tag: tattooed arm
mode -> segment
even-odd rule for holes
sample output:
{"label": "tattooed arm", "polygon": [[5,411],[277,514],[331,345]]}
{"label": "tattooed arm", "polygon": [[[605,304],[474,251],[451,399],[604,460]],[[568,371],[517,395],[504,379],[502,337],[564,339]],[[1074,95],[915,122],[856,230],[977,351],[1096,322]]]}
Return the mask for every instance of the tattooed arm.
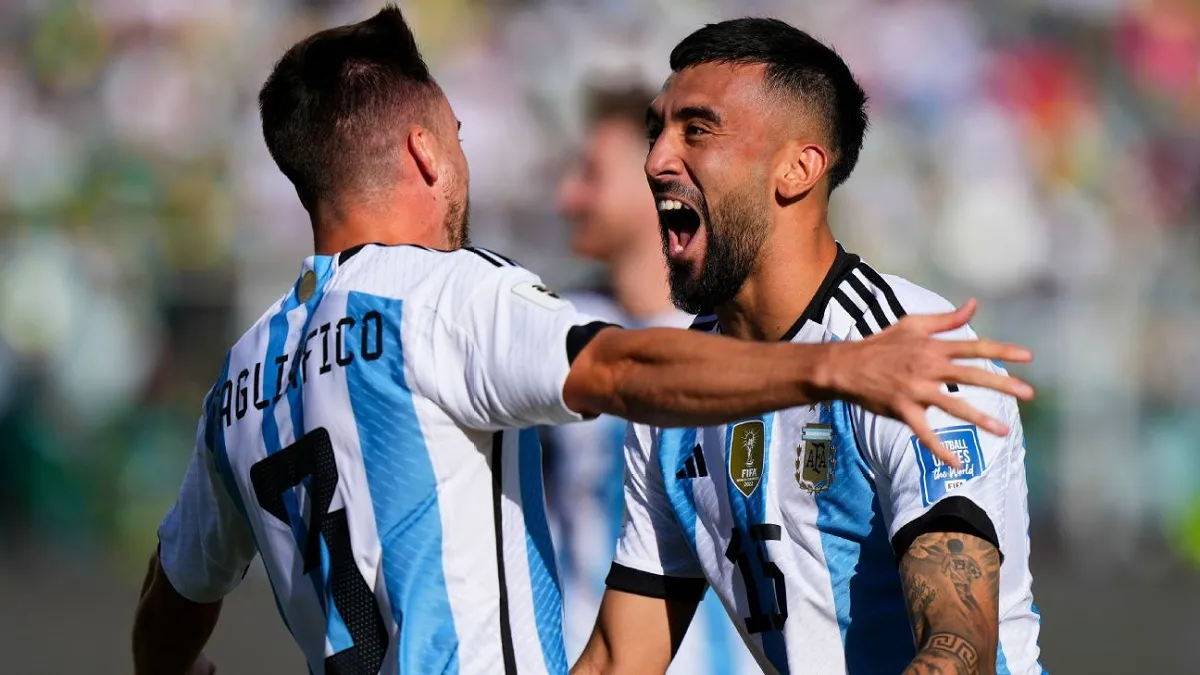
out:
{"label": "tattooed arm", "polygon": [[995,675],[997,653],[1000,556],[995,546],[975,536],[957,533],[933,532],[919,536],[901,559],[900,569],[918,653],[904,675]]}

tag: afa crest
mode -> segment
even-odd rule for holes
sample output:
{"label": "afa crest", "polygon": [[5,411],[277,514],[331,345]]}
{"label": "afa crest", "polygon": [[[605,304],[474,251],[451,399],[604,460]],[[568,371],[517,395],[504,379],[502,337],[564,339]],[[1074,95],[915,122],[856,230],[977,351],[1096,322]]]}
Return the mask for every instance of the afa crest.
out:
{"label": "afa crest", "polygon": [[835,476],[837,464],[837,451],[833,443],[832,425],[813,423],[809,423],[802,429],[802,441],[797,447],[795,479],[800,488],[812,494],[823,492],[831,486]]}

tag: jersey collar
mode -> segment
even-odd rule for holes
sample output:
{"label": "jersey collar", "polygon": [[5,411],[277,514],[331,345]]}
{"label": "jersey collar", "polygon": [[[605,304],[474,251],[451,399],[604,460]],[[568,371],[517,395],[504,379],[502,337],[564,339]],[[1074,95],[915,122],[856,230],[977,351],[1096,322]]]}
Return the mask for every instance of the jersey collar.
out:
{"label": "jersey collar", "polygon": [[860,257],[856,254],[848,253],[839,242],[837,246],[837,255],[821,284],[809,304],[801,315],[779,340],[783,342],[791,342],[809,320],[820,324],[823,320],[825,310],[835,289],[849,275],[860,261]]}

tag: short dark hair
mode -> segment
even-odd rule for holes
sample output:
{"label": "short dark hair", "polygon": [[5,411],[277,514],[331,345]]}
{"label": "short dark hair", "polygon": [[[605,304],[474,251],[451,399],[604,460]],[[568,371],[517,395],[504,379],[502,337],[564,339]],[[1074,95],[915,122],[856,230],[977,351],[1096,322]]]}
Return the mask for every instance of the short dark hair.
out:
{"label": "short dark hair", "polygon": [[654,94],[649,88],[637,84],[617,85],[606,83],[587,86],[584,93],[584,115],[587,125],[594,125],[608,121],[614,121],[631,124],[640,131],[644,126],[647,108],[654,99]]}
{"label": "short dark hair", "polygon": [[372,188],[394,158],[397,115],[407,114],[413,122],[424,123],[434,94],[440,92],[416,44],[415,39],[399,8],[390,4],[366,21],[321,31],[292,46],[278,62],[258,95],[265,142],[278,167],[293,183],[306,208],[324,200],[336,200],[342,192]]}
{"label": "short dark hair", "polygon": [[868,123],[867,97],[845,63],[835,51],[805,32],[777,19],[765,18],[742,18],[707,25],[688,36],[674,48],[670,56],[670,68],[675,72],[704,63],[747,64],[766,64],[765,80],[768,87],[798,98],[825,123],[834,158],[828,172],[831,191],[846,181],[858,161]]}

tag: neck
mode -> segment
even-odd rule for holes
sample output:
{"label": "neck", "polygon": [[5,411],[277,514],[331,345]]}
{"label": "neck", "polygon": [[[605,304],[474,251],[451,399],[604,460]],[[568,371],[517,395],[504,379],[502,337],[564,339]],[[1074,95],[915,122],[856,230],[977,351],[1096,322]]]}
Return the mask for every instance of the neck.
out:
{"label": "neck", "polygon": [[417,199],[399,199],[392,202],[394,206],[384,207],[365,205],[361,202],[352,207],[323,203],[309,210],[314,236],[314,252],[319,255],[333,255],[356,246],[368,244],[396,245],[411,244],[444,249],[450,247],[445,229],[436,217],[433,203]]}
{"label": "neck", "polygon": [[774,232],[788,232],[787,237],[771,236],[763,245],[754,268],[736,297],[730,302],[714,309],[724,334],[736,337],[764,341],[778,341],[800,317],[811,302],[837,256],[837,244],[828,226],[826,217],[822,214],[809,225],[796,223],[774,228]]}
{"label": "neck", "polygon": [[670,299],[667,267],[657,240],[651,244],[633,246],[629,252],[610,263],[610,279],[615,300],[625,313],[636,320],[647,320],[664,315],[674,309]]}

